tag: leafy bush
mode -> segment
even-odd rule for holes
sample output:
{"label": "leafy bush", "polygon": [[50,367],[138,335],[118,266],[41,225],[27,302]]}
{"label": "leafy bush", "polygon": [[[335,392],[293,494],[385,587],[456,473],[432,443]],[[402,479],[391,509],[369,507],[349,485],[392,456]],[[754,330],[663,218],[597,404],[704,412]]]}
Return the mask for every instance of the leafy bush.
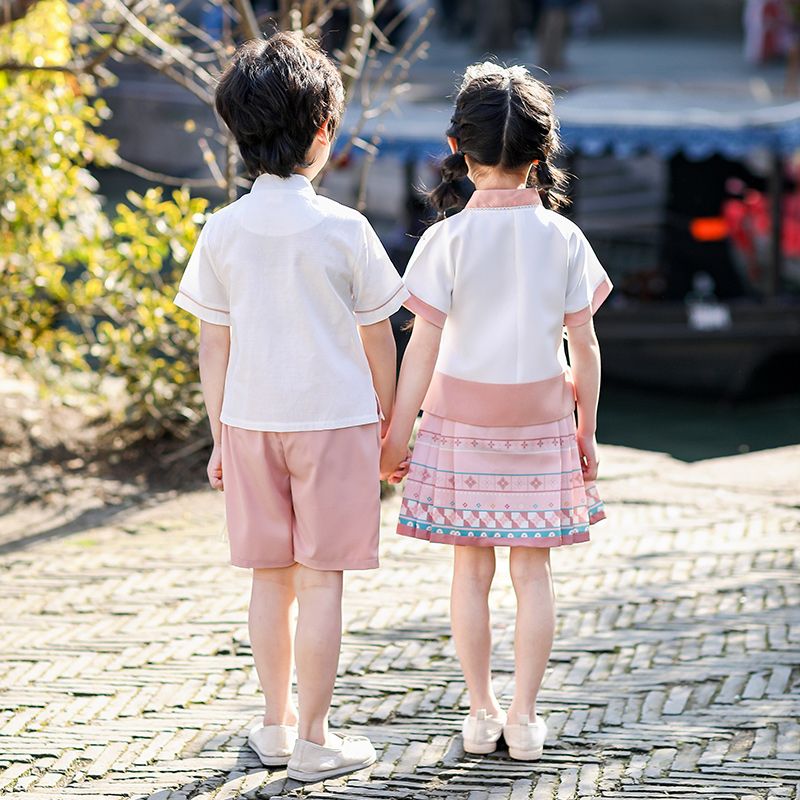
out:
{"label": "leafy bush", "polygon": [[[94,95],[95,82],[60,71],[0,71],[0,110],[4,121],[0,136],[0,350],[19,356],[53,389],[81,387],[86,402],[100,399],[109,387],[120,386],[123,390],[108,408],[121,424],[143,436],[156,437],[168,431],[181,436],[203,417],[196,354],[198,324],[194,318],[172,306],[177,284],[204,218],[207,202],[181,190],[166,198],[158,188],[141,195],[130,193],[111,220],[103,211],[89,166],[112,160],[115,144],[95,131],[107,109]],[[4,37],[3,60],[32,65],[67,64],[71,57],[69,8],[65,0],[42,0],[24,19],[0,29]]]}
{"label": "leafy bush", "polygon": [[[78,79],[67,73],[39,71],[0,72],[0,113],[4,122],[0,129],[0,278],[3,284],[0,299],[0,349],[34,359],[54,347],[54,327],[65,311],[56,290],[70,265],[76,263],[85,249],[107,234],[107,224],[95,193],[96,183],[86,166],[92,162],[101,163],[114,144],[94,131],[106,110],[101,101],[89,102],[94,86],[89,79]],[[70,20],[67,3],[60,0],[42,0],[23,20],[3,27],[2,59],[31,64],[61,64],[70,60]]]}
{"label": "leafy bush", "polygon": [[185,190],[176,191],[166,200],[161,189],[151,189],[143,195],[128,193],[128,205],[120,204],[112,224],[113,236],[107,247],[99,250],[87,261],[84,273],[69,291],[84,334],[82,341],[71,353],[71,366],[123,381],[124,391],[120,422],[145,436],[155,437],[167,431],[180,436],[203,418],[201,389],[197,369],[198,320],[173,305],[179,281],[205,217],[207,200],[193,197]]}

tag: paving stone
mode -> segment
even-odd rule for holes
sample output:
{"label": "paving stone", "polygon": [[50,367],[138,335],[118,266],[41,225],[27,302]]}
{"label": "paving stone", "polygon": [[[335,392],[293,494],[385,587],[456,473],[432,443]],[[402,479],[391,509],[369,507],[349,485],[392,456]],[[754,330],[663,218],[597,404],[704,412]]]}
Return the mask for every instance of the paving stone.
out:
{"label": "paving stone", "polygon": [[[488,757],[465,756],[458,733],[468,698],[447,625],[451,550],[394,536],[398,498],[385,500],[382,569],[347,577],[344,644],[331,724],[374,738],[380,759],[370,770],[305,788],[285,778],[285,770],[266,771],[245,745],[246,731],[263,710],[246,634],[247,572],[226,566],[225,543],[220,539],[221,499],[212,492],[189,493],[130,513],[118,522],[15,550],[8,545],[0,559],[0,635],[6,644],[0,666],[0,790],[31,798],[184,800],[276,797],[481,800],[566,800],[574,798],[691,798],[780,800],[796,796],[800,778],[800,702],[795,691],[800,662],[798,448],[688,465],[637,451],[608,448],[602,490],[609,502],[609,520],[593,530],[593,542],[551,554],[559,603],[558,635],[539,703],[551,730],[543,758],[534,765],[511,761],[503,747]],[[495,689],[506,703],[513,691],[513,591],[501,550],[494,593]]]}

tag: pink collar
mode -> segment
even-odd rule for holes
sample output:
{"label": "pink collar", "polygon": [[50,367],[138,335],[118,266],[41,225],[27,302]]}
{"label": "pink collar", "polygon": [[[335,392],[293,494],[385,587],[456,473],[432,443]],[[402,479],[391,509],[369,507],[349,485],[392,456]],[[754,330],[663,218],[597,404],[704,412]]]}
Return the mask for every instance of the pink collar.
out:
{"label": "pink collar", "polygon": [[538,191],[534,187],[524,189],[495,189],[475,190],[465,208],[492,208],[497,209],[540,205],[541,201]]}

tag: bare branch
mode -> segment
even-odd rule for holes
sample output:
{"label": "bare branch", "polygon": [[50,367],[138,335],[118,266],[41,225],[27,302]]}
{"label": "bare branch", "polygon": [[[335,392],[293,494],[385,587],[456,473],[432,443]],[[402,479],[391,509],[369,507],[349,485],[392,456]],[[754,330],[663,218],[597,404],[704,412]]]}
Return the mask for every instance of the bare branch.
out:
{"label": "bare branch", "polygon": [[11,72],[54,72],[67,73],[77,75],[81,73],[80,65],[76,64],[50,65],[45,64],[39,65],[27,63],[11,62],[2,62],[0,65],[0,72],[6,71]]}
{"label": "bare branch", "polygon": [[222,171],[220,167],[215,154],[205,137],[198,138],[198,146],[200,147],[204,160],[208,167],[217,185],[222,188],[227,188],[230,192],[231,184],[225,179],[231,177],[231,175],[226,176]]}
{"label": "bare branch", "polygon": [[39,0],[3,0],[0,3],[0,26],[6,25],[25,17],[36,4]]}
{"label": "bare branch", "polygon": [[380,135],[381,129],[380,127],[369,143],[369,147],[365,148],[366,152],[360,171],[359,180],[359,185],[356,206],[357,210],[362,212],[366,209],[367,186],[369,173],[379,153]]}
{"label": "bare branch", "polygon": [[[222,43],[211,35],[206,31],[190,22],[185,17],[180,17],[176,23],[180,28],[204,43],[208,46],[221,64],[228,58],[230,54]],[[197,57],[196,51],[194,56]]]}
{"label": "bare branch", "polygon": [[349,0],[350,20],[347,39],[343,51],[340,68],[343,75],[343,81],[346,99],[348,98],[359,76],[363,71],[365,61],[369,50],[370,36],[369,32],[370,24],[374,18],[375,10],[372,0]]}
{"label": "bare branch", "polygon": [[189,77],[185,75],[175,68],[172,64],[157,57],[144,48],[137,48],[134,52],[125,54],[138,58],[152,68],[170,78],[177,83],[200,99],[204,104],[212,106],[214,101],[213,94],[204,87],[197,84]]}
{"label": "bare branch", "polygon": [[244,34],[247,39],[256,39],[261,37],[261,31],[250,0],[234,0],[234,4],[240,16],[240,21]]}
{"label": "bare branch", "polygon": [[218,187],[219,183],[211,178],[188,178],[173,176],[146,168],[118,156],[110,161],[111,165],[124,170],[146,180],[165,185],[182,187],[205,188]]}
{"label": "bare branch", "polygon": [[169,43],[160,36],[128,9],[121,0],[108,0],[118,9],[123,18],[127,20],[129,25],[166,56],[193,74],[199,80],[207,86],[212,87],[215,83],[214,77],[203,68],[198,66],[190,57],[184,54],[180,48]]}

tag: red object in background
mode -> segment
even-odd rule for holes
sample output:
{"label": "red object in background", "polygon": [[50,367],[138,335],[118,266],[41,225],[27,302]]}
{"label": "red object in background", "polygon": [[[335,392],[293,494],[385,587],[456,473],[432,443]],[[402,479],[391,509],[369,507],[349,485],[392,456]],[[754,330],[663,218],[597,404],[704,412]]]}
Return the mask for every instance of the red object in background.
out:
{"label": "red object in background", "polygon": [[[748,279],[756,285],[760,282],[769,252],[772,222],[770,203],[766,195],[756,190],[747,189],[742,198],[732,198],[724,203],[722,212],[727,225],[731,241],[746,265]],[[782,252],[786,259],[800,259],[800,191],[784,195],[783,202],[782,229]]]}
{"label": "red object in background", "polygon": [[784,37],[784,32],[787,22],[784,5],[780,0],[768,0],[764,4],[762,12],[763,18],[763,28],[761,58],[762,62],[779,56],[785,52]]}
{"label": "red object in background", "polygon": [[729,226],[725,217],[699,217],[692,220],[690,224],[690,232],[692,236],[696,241],[705,242],[720,241],[726,239],[730,234]]}
{"label": "red object in background", "polygon": [[787,50],[787,40],[791,23],[791,19],[784,0],[748,0],[744,15],[745,31],[745,57],[752,63],[761,63],[784,55]]}

